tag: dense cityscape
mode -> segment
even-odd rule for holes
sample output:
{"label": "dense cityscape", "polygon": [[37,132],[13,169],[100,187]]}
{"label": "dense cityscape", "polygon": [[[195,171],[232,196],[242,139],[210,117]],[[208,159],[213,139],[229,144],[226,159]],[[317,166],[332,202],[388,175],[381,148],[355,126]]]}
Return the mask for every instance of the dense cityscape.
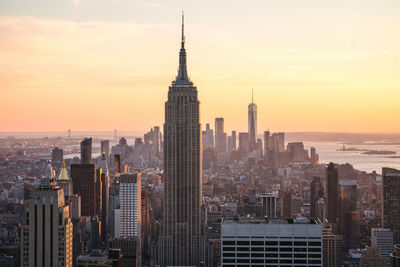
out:
{"label": "dense cityscape", "polygon": [[216,117],[214,122],[200,125],[200,103],[196,86],[190,79],[187,69],[183,15],[178,74],[169,87],[168,98],[165,103],[165,124],[152,127],[143,137],[121,136],[114,129],[114,136],[107,139],[92,136],[78,137],[69,129],[63,136],[26,138],[10,136],[0,139],[0,254],[0,266],[243,266],[375,266],[400,266],[400,220],[400,171],[389,166],[370,173],[356,169],[350,164],[320,163],[317,147],[306,149],[302,141],[285,141],[285,133],[258,128],[257,102],[251,94],[248,106],[248,132],[226,131],[224,117]]}

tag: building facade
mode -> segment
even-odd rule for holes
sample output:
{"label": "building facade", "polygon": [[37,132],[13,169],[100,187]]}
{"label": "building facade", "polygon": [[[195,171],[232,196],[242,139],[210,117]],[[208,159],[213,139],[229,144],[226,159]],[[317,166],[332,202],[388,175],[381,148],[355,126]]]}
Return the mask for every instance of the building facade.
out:
{"label": "building facade", "polygon": [[56,186],[54,180],[46,178],[42,180],[40,185],[31,194],[30,198],[25,200],[21,231],[21,266],[26,267],[46,266],[51,267],[62,266],[69,267],[73,267],[72,256],[72,249],[73,227],[70,216],[69,207],[65,205],[64,193],[62,188]]}
{"label": "building facade", "polygon": [[224,219],[221,227],[221,263],[222,267],[235,266],[322,266],[322,223],[318,220],[296,219],[281,219],[247,218],[239,218],[235,219]]}
{"label": "building facade", "polygon": [[342,236],[340,235],[336,235],[332,233],[332,229],[328,228],[324,228],[326,229],[323,229],[323,266],[326,267],[341,267],[342,265]]}
{"label": "building facade", "polygon": [[122,174],[120,177],[120,237],[124,238],[133,237],[141,237],[141,176],[140,172],[135,174]]}
{"label": "building facade", "polygon": [[392,252],[394,243],[393,240],[393,233],[390,229],[384,228],[372,228],[371,231],[371,246],[374,247],[379,247],[380,251],[380,255],[385,259],[386,265],[386,266],[390,266],[390,253]]}
{"label": "building facade", "polygon": [[339,213],[339,184],[338,171],[333,162],[329,164],[326,170],[326,186],[329,190],[328,189],[326,193],[327,205],[326,218],[331,225],[332,223],[334,230],[333,228],[334,233],[337,233]]}
{"label": "building facade", "polygon": [[396,244],[400,243],[400,170],[389,168],[383,168],[382,171],[383,193],[383,210],[382,223],[383,227],[389,229],[393,232],[394,242]]}
{"label": "building facade", "polygon": [[162,266],[199,266],[204,260],[204,239],[202,219],[202,158],[201,139],[200,106],[197,89],[189,78],[187,71],[183,19],[182,15],[182,38],[179,56],[179,68],[178,75],[169,88],[168,100],[165,104],[164,147],[164,192],[162,229],[159,239],[158,264]]}

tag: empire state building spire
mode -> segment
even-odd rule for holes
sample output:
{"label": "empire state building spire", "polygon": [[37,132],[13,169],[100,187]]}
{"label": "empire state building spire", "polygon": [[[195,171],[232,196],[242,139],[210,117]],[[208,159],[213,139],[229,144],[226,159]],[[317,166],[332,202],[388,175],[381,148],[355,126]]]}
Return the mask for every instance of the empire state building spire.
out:
{"label": "empire state building spire", "polygon": [[186,57],[186,51],[184,45],[185,45],[184,26],[184,15],[182,12],[182,30],[181,43],[181,47],[179,55],[179,65],[178,74],[175,81],[173,82],[176,84],[192,84],[188,76],[187,70]]}

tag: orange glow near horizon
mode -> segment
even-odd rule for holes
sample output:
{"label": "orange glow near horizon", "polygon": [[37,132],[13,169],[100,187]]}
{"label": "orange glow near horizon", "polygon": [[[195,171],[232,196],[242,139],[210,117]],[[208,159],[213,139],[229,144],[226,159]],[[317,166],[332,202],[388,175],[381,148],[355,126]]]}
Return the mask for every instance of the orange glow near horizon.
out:
{"label": "orange glow near horizon", "polygon": [[[258,125],[259,133],[265,130],[280,131],[384,132],[400,132],[400,36],[394,30],[400,28],[400,16],[381,14],[358,13],[324,19],[323,14],[316,13],[315,17],[305,19],[301,16],[275,21],[276,17],[252,17],[246,10],[242,16],[255,21],[239,23],[233,16],[218,18],[211,13],[210,19],[187,15],[186,42],[189,75],[199,91],[202,124],[210,123],[213,129],[215,117],[224,117],[226,130],[247,131],[247,106],[251,100],[251,87],[258,107]],[[89,131],[110,131],[115,128],[121,131],[144,131],[155,125],[162,125],[164,120],[164,103],[167,98],[168,87],[176,74],[180,41],[179,14],[175,22],[135,22],[128,20],[79,20],[6,15],[0,15],[0,131]],[[214,24],[218,19],[226,21],[222,25]]]}

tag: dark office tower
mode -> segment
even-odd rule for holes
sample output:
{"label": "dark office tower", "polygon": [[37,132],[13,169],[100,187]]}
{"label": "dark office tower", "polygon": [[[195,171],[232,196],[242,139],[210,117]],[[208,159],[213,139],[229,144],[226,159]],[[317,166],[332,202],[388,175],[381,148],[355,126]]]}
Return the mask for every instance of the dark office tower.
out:
{"label": "dark office tower", "polygon": [[110,152],[109,151],[110,145],[108,144],[110,144],[109,140],[102,140],[101,143],[101,154],[103,154],[104,152],[107,161],[109,161]]}
{"label": "dark office tower", "polygon": [[242,132],[243,133],[239,133],[239,148],[238,150],[244,155],[248,153],[249,151],[249,137],[248,133]]}
{"label": "dark office tower", "polygon": [[71,164],[71,176],[73,184],[73,190],[74,194],[79,194],[81,197],[81,216],[93,216],[97,215],[96,212],[96,164]]}
{"label": "dark office tower", "polygon": [[68,129],[68,139],[72,138],[71,137],[71,131],[72,130]]}
{"label": "dark office tower", "polygon": [[284,192],[283,195],[282,204],[283,202],[282,209],[282,216],[286,218],[292,218],[292,192],[288,191],[290,192]]}
{"label": "dark office tower", "polygon": [[349,249],[354,249],[358,248],[360,244],[359,215],[355,214],[357,211],[357,182],[354,180],[341,180],[340,183],[340,231],[343,238],[343,245],[345,252]]}
{"label": "dark office tower", "polygon": [[264,131],[264,151],[272,150],[271,149],[270,133],[269,131]]}
{"label": "dark office tower", "polygon": [[[320,177],[313,177],[313,180],[310,185],[310,218],[314,218],[317,217],[318,212],[317,211],[317,204],[319,199],[323,198],[324,194],[324,192],[323,185],[322,185]],[[323,221],[323,218],[318,218],[322,221]]]}
{"label": "dark office tower", "polygon": [[115,154],[114,157],[114,169],[113,167],[114,174],[117,173],[122,173],[122,164],[121,155],[119,154]]}
{"label": "dark office tower", "polygon": [[104,153],[103,153],[100,160],[98,168],[99,175],[97,178],[97,182],[101,182],[101,200],[102,198],[101,207],[101,220],[101,224],[102,234],[103,240],[106,236],[107,230],[109,227],[109,219],[110,215],[109,202],[109,187],[110,189],[109,173],[107,161]]}
{"label": "dark office tower", "polygon": [[252,151],[256,149],[257,131],[257,105],[254,103],[253,98],[253,89],[252,91],[252,101],[248,106],[248,125],[249,141],[249,145],[250,151]]}
{"label": "dark office tower", "polygon": [[58,149],[60,148],[56,147],[52,150],[51,156],[51,160],[52,166],[61,166],[61,165],[63,161],[63,149]]}
{"label": "dark office tower", "polygon": [[237,145],[236,144],[236,131],[232,131],[231,135],[232,137],[232,142],[233,150],[236,150]]}
{"label": "dark office tower", "polygon": [[216,118],[215,121],[215,148],[216,152],[221,153],[226,152],[227,150],[227,136],[225,132],[224,134],[224,119],[222,118]]}
{"label": "dark office tower", "polygon": [[328,222],[336,225],[337,221],[339,217],[339,194],[338,187],[339,189],[338,178],[338,171],[335,167],[334,163],[330,162],[326,170],[326,174],[327,202],[327,217]]}
{"label": "dark office tower", "polygon": [[91,164],[92,162],[92,138],[86,138],[80,143],[81,153],[81,163],[84,164]]}
{"label": "dark office tower", "polygon": [[388,228],[392,230],[395,244],[400,244],[400,170],[396,169],[388,168],[382,168],[383,190],[383,209],[382,224],[384,228]]}
{"label": "dark office tower", "polygon": [[159,240],[161,246],[158,256],[158,263],[162,266],[199,266],[204,259],[204,237],[202,233],[202,167],[200,109],[197,89],[189,78],[187,73],[185,44],[183,28],[183,15],[182,18],[182,39],[179,57],[179,68],[178,75],[169,88],[168,95],[168,100],[165,104],[164,147],[164,192],[162,228]]}
{"label": "dark office tower", "polygon": [[118,139],[117,130],[118,129],[114,129],[114,139],[117,140]]}

